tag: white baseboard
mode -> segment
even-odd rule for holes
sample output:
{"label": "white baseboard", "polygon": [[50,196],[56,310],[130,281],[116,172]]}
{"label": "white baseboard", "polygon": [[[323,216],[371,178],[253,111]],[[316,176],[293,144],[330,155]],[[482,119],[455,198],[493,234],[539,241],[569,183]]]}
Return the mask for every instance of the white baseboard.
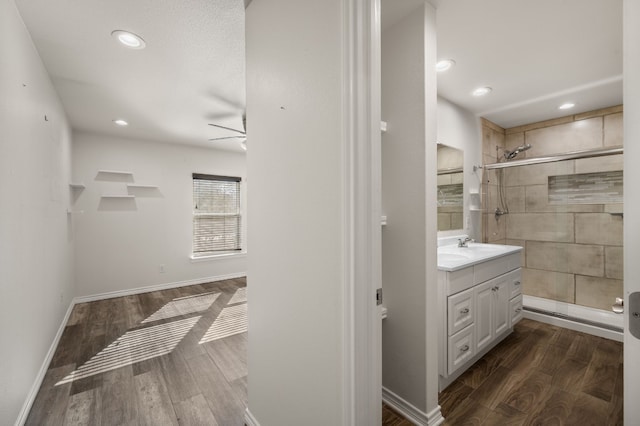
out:
{"label": "white baseboard", "polygon": [[54,354],[65,328],[75,304],[75,299],[71,301],[63,319],[53,340],[31,388],[24,403],[17,419],[16,418],[15,426],[21,426],[26,422],[28,415],[42,383]]}
{"label": "white baseboard", "polygon": [[241,272],[243,273],[238,273],[201,278],[176,282],[159,284],[131,289],[121,290],[85,296],[81,296],[74,299],[75,303],[82,303],[95,301],[118,297],[169,289],[218,281],[236,278],[245,277],[247,272]]}
{"label": "white baseboard", "polygon": [[244,421],[246,426],[260,426],[259,422],[258,422],[250,411],[248,407],[245,411]]}
{"label": "white baseboard", "polygon": [[[404,416],[406,419],[419,426],[434,426],[441,423],[430,423],[428,414],[422,411],[401,397],[383,386],[382,391],[382,398],[383,402],[390,406]],[[440,408],[439,405],[436,410],[440,414]],[[439,418],[442,418],[441,414]]]}

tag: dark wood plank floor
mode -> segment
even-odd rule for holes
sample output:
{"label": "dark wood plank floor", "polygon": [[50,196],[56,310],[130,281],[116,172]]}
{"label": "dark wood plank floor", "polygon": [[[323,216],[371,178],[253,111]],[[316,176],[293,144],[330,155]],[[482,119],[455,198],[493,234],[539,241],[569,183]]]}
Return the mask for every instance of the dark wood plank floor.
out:
{"label": "dark wood plank floor", "polygon": [[447,425],[461,425],[465,424],[490,425],[621,425],[623,417],[622,395],[623,383],[623,347],[622,343],[526,319],[515,325],[514,332],[440,394],[439,400]]}
{"label": "dark wood plank floor", "polygon": [[[68,322],[25,425],[242,425],[247,402],[246,323],[246,280],[235,279],[76,305]],[[440,394],[439,401],[448,425],[622,425],[622,344],[612,341],[524,319],[515,328],[514,332]],[[412,424],[383,403],[383,426],[407,426]]]}
{"label": "dark wood plank floor", "polygon": [[236,279],[80,304],[74,308],[25,425],[244,425],[244,413],[247,401],[246,322],[246,279]]}
{"label": "dark wood plank floor", "polygon": [[[438,396],[446,425],[591,425],[597,426],[622,425],[623,417],[622,393],[623,385],[623,348],[621,343],[525,319],[516,325],[513,333],[475,364]],[[383,405],[383,425],[407,425],[412,424],[399,415]]]}

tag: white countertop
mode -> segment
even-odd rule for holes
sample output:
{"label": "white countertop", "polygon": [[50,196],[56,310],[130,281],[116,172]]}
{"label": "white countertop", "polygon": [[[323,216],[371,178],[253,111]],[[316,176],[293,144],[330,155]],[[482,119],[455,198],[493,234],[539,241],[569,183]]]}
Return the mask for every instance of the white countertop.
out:
{"label": "white countertop", "polygon": [[454,271],[475,265],[496,258],[520,252],[523,247],[517,246],[494,244],[473,243],[469,242],[467,247],[460,247],[456,244],[446,245],[438,247],[438,269],[444,271]]}

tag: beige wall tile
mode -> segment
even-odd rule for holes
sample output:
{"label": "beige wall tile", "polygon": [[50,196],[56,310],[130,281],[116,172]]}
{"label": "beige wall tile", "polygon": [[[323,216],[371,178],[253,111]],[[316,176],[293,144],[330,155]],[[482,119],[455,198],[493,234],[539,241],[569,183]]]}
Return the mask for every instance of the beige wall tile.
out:
{"label": "beige wall tile", "polygon": [[448,213],[438,213],[438,224],[437,226],[439,231],[449,230],[452,229],[451,226],[451,215]]}
{"label": "beige wall tile", "polygon": [[597,116],[605,116],[611,114],[618,113],[623,111],[623,105],[616,105],[618,106],[609,107],[577,114],[574,117],[575,120],[581,120]]}
{"label": "beige wall tile", "polygon": [[597,117],[588,119],[530,131],[525,134],[525,140],[533,146],[527,153],[531,156],[539,156],[557,153],[563,153],[580,150],[599,148],[603,146],[603,117]]}
{"label": "beige wall tile", "polygon": [[464,175],[465,174],[461,173],[450,174],[451,178],[451,183],[454,184],[462,184],[464,180]]}
{"label": "beige wall tile", "polygon": [[463,223],[463,213],[459,212],[461,213],[451,213],[451,229],[462,229],[464,228]]}
{"label": "beige wall tile", "polygon": [[605,273],[606,277],[611,278],[618,279],[622,280],[624,275],[623,262],[623,247],[614,246],[605,247]]}
{"label": "beige wall tile", "polygon": [[487,188],[486,205],[484,208],[487,212],[493,212],[500,204],[498,193],[498,187],[495,185],[487,185],[486,188]]}
{"label": "beige wall tile", "polygon": [[522,270],[522,281],[524,294],[539,297],[562,301],[570,303],[575,303],[575,298],[574,275],[563,273],[524,268]]}
{"label": "beige wall tile", "polygon": [[583,213],[576,214],[575,223],[576,242],[586,244],[596,244],[622,246],[623,242],[623,218],[618,216],[614,216],[607,213]]}
{"label": "beige wall tile", "polygon": [[496,146],[503,150],[505,145],[505,139],[504,132],[500,132],[488,127],[483,127],[483,146],[483,154],[494,158],[496,157]]}
{"label": "beige wall tile", "polygon": [[523,248],[521,252],[521,266],[524,267],[526,266],[526,241],[524,240],[519,240],[507,239],[504,243],[508,245],[519,246]]}
{"label": "beige wall tile", "polygon": [[604,117],[604,146],[623,146],[623,113],[616,113]]}
{"label": "beige wall tile", "polygon": [[527,251],[526,266],[529,268],[593,276],[600,277],[604,276],[605,259],[603,246],[595,245],[586,245],[531,241],[526,241]]}
{"label": "beige wall tile", "polygon": [[518,187],[507,187],[505,193],[506,191],[506,199],[508,207],[509,212],[525,212],[525,186],[520,186]]}
{"label": "beige wall tile", "polygon": [[486,119],[487,118],[481,118],[481,124],[483,127],[487,127],[497,131],[500,132],[504,133],[505,129],[496,124],[491,121]]}
{"label": "beige wall tile", "polygon": [[[525,139],[524,132],[515,133],[511,134],[505,136],[505,149],[511,151],[512,151],[517,147],[525,144]],[[526,158],[528,151],[522,153],[518,155],[518,159]]]}
{"label": "beige wall tile", "polygon": [[437,175],[437,185],[446,185],[451,184],[451,175],[449,174],[445,174],[443,175]]}
{"label": "beige wall tile", "polygon": [[623,203],[618,203],[616,204],[608,204],[604,205],[604,212],[609,213],[623,213]]}
{"label": "beige wall tile", "polygon": [[577,204],[553,205],[548,203],[548,184],[542,185],[533,185],[525,187],[525,209],[527,213],[544,212],[593,212],[597,213],[605,211],[602,204]]}
{"label": "beige wall tile", "polygon": [[611,155],[609,156],[591,158],[587,158],[575,160],[575,173],[590,173],[623,170],[623,155]]}
{"label": "beige wall tile", "polygon": [[500,217],[496,221],[494,213],[487,213],[485,217],[486,221],[485,222],[487,226],[486,235],[487,242],[495,242],[500,240],[504,240],[506,237],[505,215]]}
{"label": "beige wall tile", "polygon": [[576,295],[576,299],[575,303],[581,305],[606,310],[610,310],[612,305],[615,301],[616,297],[623,297],[623,281],[612,279],[581,276],[575,276]]}
{"label": "beige wall tile", "polygon": [[494,149],[494,152],[490,154],[484,153],[483,154],[483,164],[492,164],[498,162],[497,159],[496,154]]}
{"label": "beige wall tile", "polygon": [[575,121],[572,115],[567,116],[549,120],[518,126],[513,128],[505,129],[506,135],[520,132],[524,132],[536,129],[549,127],[571,122]]}
{"label": "beige wall tile", "polygon": [[507,215],[506,238],[511,239],[517,239],[541,241],[570,242],[574,242],[574,221],[573,214],[557,213],[515,213]]}
{"label": "beige wall tile", "polygon": [[505,182],[507,186],[516,186],[542,184],[548,185],[548,176],[574,174],[574,160],[567,161],[512,167],[504,169],[505,173]]}

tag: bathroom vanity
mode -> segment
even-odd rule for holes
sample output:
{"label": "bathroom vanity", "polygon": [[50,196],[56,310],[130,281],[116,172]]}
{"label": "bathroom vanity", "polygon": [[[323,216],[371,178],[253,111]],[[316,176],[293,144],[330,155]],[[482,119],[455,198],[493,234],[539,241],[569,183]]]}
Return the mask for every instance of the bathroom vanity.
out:
{"label": "bathroom vanity", "polygon": [[440,352],[439,356],[440,390],[444,389],[476,361],[512,332],[514,326],[522,317],[521,268],[521,247],[504,245],[469,243],[460,248],[455,237],[438,248],[438,276],[439,336]]}

